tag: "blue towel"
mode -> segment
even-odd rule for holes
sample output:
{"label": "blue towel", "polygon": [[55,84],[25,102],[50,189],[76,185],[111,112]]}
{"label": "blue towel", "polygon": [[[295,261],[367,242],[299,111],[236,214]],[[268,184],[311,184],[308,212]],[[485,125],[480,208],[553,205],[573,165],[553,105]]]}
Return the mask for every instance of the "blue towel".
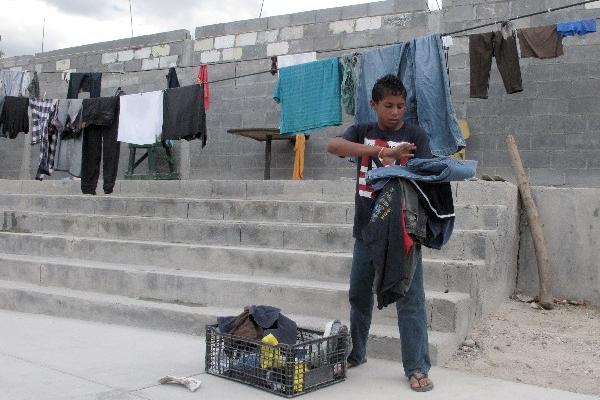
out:
{"label": "blue towel", "polygon": [[273,99],[281,104],[280,129],[280,134],[295,134],[310,131],[329,126],[341,125],[342,121],[341,106],[341,77],[339,64],[337,58],[329,58],[312,62],[286,67],[279,69],[279,79],[274,89]]}
{"label": "blue towel", "polygon": [[589,19],[587,20],[583,20],[564,22],[559,22],[556,26],[557,32],[563,36],[585,35],[586,33],[596,32],[596,19]]}

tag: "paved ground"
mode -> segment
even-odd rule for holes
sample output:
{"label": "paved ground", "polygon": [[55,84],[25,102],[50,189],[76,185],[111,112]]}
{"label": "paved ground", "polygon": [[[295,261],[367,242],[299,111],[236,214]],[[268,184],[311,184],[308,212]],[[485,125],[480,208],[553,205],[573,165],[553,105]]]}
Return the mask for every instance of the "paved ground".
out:
{"label": "paved ground", "polygon": [[[0,311],[0,387],[2,399],[19,400],[32,399],[59,400],[116,400],[249,399],[275,399],[279,397],[243,385],[203,374],[204,340],[199,337],[39,315]],[[350,371],[345,382],[302,396],[306,400],[327,399],[453,399],[531,399],[556,400],[569,399],[578,400],[597,398],[563,391],[475,376],[442,368],[434,368],[431,373],[436,385],[436,390],[423,394],[411,392],[396,363],[372,359],[364,366]],[[158,385],[157,379],[167,374],[196,377],[202,381],[202,387],[194,394],[177,385]]]}

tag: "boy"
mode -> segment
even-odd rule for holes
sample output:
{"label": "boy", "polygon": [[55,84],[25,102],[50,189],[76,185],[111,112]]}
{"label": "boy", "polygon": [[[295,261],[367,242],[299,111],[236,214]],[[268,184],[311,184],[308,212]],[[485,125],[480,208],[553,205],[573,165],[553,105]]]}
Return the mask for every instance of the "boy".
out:
{"label": "boy", "polygon": [[[372,287],[374,278],[374,270],[367,248],[362,239],[362,231],[369,221],[373,200],[373,190],[365,181],[367,171],[382,166],[393,164],[404,164],[411,158],[432,158],[426,132],[417,126],[404,123],[406,91],[401,81],[395,75],[387,75],[377,80],[372,90],[371,108],[376,112],[378,119],[376,123],[359,124],[349,127],[342,136],[332,139],[328,145],[327,152],[340,156],[358,157],[353,236],[355,240],[352,268],[350,279],[349,301],[351,306],[350,327],[353,347],[348,359],[348,369],[366,362],[367,341],[371,322],[373,303]],[[428,351],[427,326],[422,271],[422,257],[419,250],[417,268],[410,288],[406,295],[396,303],[401,341],[402,356],[404,371],[409,380],[411,389],[415,391],[427,391],[433,389],[433,384],[427,375],[431,366]]]}

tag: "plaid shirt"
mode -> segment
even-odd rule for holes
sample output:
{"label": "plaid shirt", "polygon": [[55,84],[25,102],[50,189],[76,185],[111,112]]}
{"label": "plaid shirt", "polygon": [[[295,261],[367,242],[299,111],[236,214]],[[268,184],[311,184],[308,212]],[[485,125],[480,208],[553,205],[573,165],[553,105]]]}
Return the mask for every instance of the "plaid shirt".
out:
{"label": "plaid shirt", "polygon": [[32,144],[36,144],[41,142],[40,159],[36,179],[41,179],[43,175],[51,175],[53,170],[56,147],[57,139],[57,134],[56,130],[51,128],[49,123],[56,109],[56,105],[57,101],[51,99],[47,100],[35,99],[31,98],[29,102],[32,116],[31,118],[32,122],[31,126]]}

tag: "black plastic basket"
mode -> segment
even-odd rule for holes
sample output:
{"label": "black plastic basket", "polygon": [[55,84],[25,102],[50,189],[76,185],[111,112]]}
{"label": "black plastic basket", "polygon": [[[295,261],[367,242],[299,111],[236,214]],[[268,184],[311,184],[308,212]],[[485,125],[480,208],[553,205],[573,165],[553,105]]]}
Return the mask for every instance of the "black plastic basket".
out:
{"label": "black plastic basket", "polygon": [[346,374],[346,362],[348,343],[348,333],[344,333],[324,338],[322,332],[306,329],[298,328],[296,345],[279,344],[276,347],[260,341],[248,339],[219,332],[217,325],[206,325],[206,352],[205,369],[207,373],[246,384],[284,397],[294,397],[345,380]]}

